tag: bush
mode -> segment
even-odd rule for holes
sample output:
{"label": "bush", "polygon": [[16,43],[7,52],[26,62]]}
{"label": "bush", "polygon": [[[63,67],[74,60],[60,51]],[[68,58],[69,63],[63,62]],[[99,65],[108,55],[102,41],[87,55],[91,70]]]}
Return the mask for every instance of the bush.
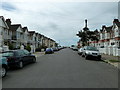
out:
{"label": "bush", "polygon": [[30,45],[28,45],[24,48],[30,52],[31,50],[31,49]]}
{"label": "bush", "polygon": [[119,60],[108,60],[111,62],[120,62]]}
{"label": "bush", "polygon": [[18,46],[17,49],[20,49],[20,46]]}
{"label": "bush", "polygon": [[47,50],[45,49],[49,47],[46,46],[41,46],[41,49]]}
{"label": "bush", "polygon": [[14,48],[13,44],[9,43],[9,45],[8,45],[10,50],[13,50]]}

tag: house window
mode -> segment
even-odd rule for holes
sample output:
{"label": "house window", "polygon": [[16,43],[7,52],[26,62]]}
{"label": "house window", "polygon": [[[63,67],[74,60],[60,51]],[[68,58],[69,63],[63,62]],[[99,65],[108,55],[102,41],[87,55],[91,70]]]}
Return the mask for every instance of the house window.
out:
{"label": "house window", "polygon": [[20,33],[18,31],[17,33],[17,37],[19,40],[20,36]]}
{"label": "house window", "polygon": [[118,48],[120,48],[120,42],[119,40]]}
{"label": "house window", "polygon": [[111,43],[111,45],[115,45],[115,43]]}

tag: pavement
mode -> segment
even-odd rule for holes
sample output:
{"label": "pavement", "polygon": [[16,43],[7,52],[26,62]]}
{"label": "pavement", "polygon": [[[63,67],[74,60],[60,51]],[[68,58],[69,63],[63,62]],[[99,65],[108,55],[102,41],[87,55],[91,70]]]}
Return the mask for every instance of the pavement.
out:
{"label": "pavement", "polygon": [[6,77],[2,79],[3,88],[118,88],[118,70],[113,66],[103,62],[104,61],[89,60],[85,60],[85,58],[81,57],[77,52],[67,48],[54,53],[55,54],[48,54],[41,56],[37,58],[37,62],[24,66],[23,69],[17,69],[8,71],[8,73]]}
{"label": "pavement", "polygon": [[[120,62],[120,57],[116,56],[109,55],[103,54],[102,55],[102,60],[105,62],[110,64],[111,65],[112,65],[117,68],[120,69]],[[119,61],[119,62],[112,62],[109,60],[114,60]]]}
{"label": "pavement", "polygon": [[39,57],[45,55],[45,52],[36,52],[32,54],[35,55],[37,57]]}

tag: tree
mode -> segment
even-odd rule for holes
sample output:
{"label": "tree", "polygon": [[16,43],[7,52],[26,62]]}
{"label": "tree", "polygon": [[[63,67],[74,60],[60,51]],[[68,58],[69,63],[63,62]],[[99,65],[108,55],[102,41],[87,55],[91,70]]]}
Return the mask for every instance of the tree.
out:
{"label": "tree", "polygon": [[28,45],[24,48],[30,52],[31,50],[31,49],[30,45]]}
{"label": "tree", "polygon": [[80,32],[76,35],[80,37],[80,41],[82,41],[82,46],[83,46],[87,45],[88,37],[87,33],[82,31],[83,30],[79,31]]}
{"label": "tree", "polygon": [[99,40],[97,36],[96,37],[96,33],[97,32],[88,30],[86,31],[81,31],[83,30],[79,31],[78,35],[77,33],[76,35],[80,37],[80,41],[82,42],[82,46],[84,46],[89,45],[88,41],[90,40],[94,41],[98,41]]}
{"label": "tree", "polygon": [[91,32],[87,26],[87,18],[85,21],[85,28],[84,26],[83,30],[79,31],[78,34],[76,34],[79,38],[80,36],[80,41],[82,42],[82,46],[89,45],[89,42],[87,41],[91,40],[98,41],[98,36],[97,38],[98,30],[92,31]]}

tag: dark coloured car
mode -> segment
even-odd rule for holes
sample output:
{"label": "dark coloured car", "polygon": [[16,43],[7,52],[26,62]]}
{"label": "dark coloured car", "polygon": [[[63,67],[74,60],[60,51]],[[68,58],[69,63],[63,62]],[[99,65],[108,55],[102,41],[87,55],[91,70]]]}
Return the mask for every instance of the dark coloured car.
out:
{"label": "dark coloured car", "polygon": [[35,63],[36,62],[36,58],[35,55],[33,55],[29,52],[26,50],[13,50],[11,51],[7,51],[2,53],[3,55],[3,57],[7,57],[8,61],[7,59],[8,65],[10,67],[14,67],[23,68],[23,66],[27,64],[33,62],[31,63]]}
{"label": "dark coloured car", "polygon": [[3,54],[0,54],[0,64],[1,72],[1,76],[4,77],[6,76],[8,68],[7,58],[6,57],[2,57],[1,55]]}
{"label": "dark coloured car", "polygon": [[45,54],[50,54],[54,53],[53,49],[51,48],[47,48],[45,52]]}

